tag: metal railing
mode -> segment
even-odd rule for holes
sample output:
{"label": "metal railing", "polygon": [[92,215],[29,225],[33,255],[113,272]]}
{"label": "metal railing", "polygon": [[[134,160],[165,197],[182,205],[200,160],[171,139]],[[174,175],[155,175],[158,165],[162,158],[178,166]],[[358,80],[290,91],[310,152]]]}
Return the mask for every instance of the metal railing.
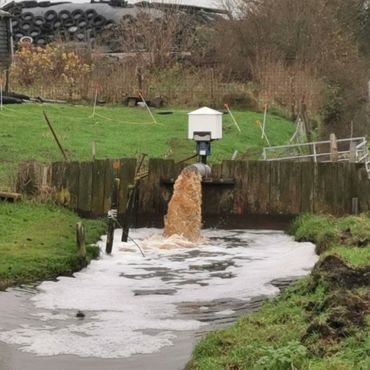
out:
{"label": "metal railing", "polygon": [[[306,143],[267,147],[263,148],[263,160],[270,161],[281,161],[285,160],[300,161],[331,162],[333,153],[331,146],[331,140]],[[336,152],[336,161],[343,162],[369,163],[369,153],[367,141],[364,137],[356,137],[358,138],[337,139],[336,142],[339,149]]]}

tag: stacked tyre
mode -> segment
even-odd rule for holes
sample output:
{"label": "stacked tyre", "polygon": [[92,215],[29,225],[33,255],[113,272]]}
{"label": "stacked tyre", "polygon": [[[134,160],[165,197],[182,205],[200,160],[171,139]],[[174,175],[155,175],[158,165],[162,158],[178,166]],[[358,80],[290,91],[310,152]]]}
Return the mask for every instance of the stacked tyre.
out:
{"label": "stacked tyre", "polygon": [[55,40],[72,41],[93,41],[99,33],[113,25],[113,21],[97,13],[95,9],[91,8],[86,10],[77,8],[73,10],[63,9],[58,12],[52,9],[48,10],[41,15],[36,15],[29,9],[15,15],[12,22],[14,39],[17,43],[22,37],[27,36],[31,37],[36,45],[44,45]]}

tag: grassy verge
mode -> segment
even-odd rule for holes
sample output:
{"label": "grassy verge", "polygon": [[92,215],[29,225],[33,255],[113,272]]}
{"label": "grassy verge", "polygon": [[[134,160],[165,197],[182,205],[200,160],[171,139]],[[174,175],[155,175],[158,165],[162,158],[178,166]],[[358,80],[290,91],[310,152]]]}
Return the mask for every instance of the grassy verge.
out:
{"label": "grassy verge", "polygon": [[62,275],[69,275],[85,266],[90,260],[98,255],[98,248],[90,245],[98,240],[104,229],[104,225],[102,221],[83,220],[86,230],[87,254],[86,258],[79,257],[75,243],[75,225],[79,218],[73,213],[52,204],[38,204],[30,202],[23,202],[14,204],[0,203],[0,289],[17,284],[52,278]]}
{"label": "grassy verge", "polygon": [[370,215],[353,216],[337,219],[331,216],[303,215],[295,221],[292,231],[297,240],[308,240],[316,243],[320,258],[310,276],[299,281],[286,290],[281,296],[265,303],[259,312],[242,318],[234,325],[226,330],[213,332],[203,339],[196,347],[187,369],[205,369],[209,370],[226,369],[269,369],[273,370],[296,369],[334,370],[349,369],[370,369],[370,363],[370,229]]}
{"label": "grassy verge", "polygon": [[[9,107],[0,113],[0,186],[6,183],[19,162],[33,160],[47,162],[63,159],[45,122],[42,111],[46,111],[62,144],[71,160],[87,160],[91,158],[91,142],[96,141],[98,159],[107,158],[118,158],[128,156],[135,156],[139,153],[146,153],[151,157],[164,157],[176,159],[186,158],[194,153],[195,146],[193,142],[187,139],[187,113],[192,109],[171,109],[173,114],[160,116],[160,110],[153,110],[158,124],[153,123],[147,111],[141,108],[113,107],[97,107],[96,116],[92,118],[92,107],[49,104],[29,104]],[[264,117],[261,113],[236,111],[234,114],[241,128],[241,134],[236,128],[229,115],[224,115],[224,138],[212,145],[213,155],[209,158],[215,162],[231,157],[236,149],[241,157],[259,158],[264,142],[261,138],[261,132],[256,122]],[[269,115],[266,128],[267,134],[272,145],[287,144],[295,129],[294,125],[289,121],[276,115]]]}

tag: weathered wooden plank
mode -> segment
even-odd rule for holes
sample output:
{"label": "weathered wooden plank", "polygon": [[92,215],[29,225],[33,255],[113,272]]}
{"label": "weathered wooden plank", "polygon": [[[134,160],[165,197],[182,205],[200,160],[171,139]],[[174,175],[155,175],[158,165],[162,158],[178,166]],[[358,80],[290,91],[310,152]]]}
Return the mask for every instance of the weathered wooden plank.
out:
{"label": "weathered wooden plank", "polygon": [[178,176],[179,176],[183,169],[190,165],[186,163],[174,163],[174,166],[169,168],[169,171],[166,175],[166,173],[163,175],[164,177],[169,176],[173,177],[176,180]]}
{"label": "weathered wooden plank", "polygon": [[104,181],[104,189],[103,206],[103,210],[104,214],[107,214],[108,210],[112,209],[111,208],[112,199],[111,199],[114,180],[114,178],[118,175],[118,171],[120,167],[120,162],[119,160],[107,159],[106,161],[105,159]]}
{"label": "weathered wooden plank", "polygon": [[60,204],[65,205],[68,201],[69,196],[66,190],[66,162],[54,162],[52,165],[52,180],[51,180],[54,196],[55,201]]}
{"label": "weathered wooden plank", "polygon": [[314,198],[315,188],[314,186],[315,182],[316,164],[312,162],[300,162],[301,174],[301,207],[300,212],[304,213],[305,212],[313,212],[314,208]]}
{"label": "weathered wooden plank", "polygon": [[328,208],[330,213],[337,216],[341,216],[346,213],[344,212],[345,204],[345,193],[345,183],[342,174],[345,175],[344,172],[343,163],[338,162],[334,163],[334,162],[330,164],[329,178],[326,176],[326,182],[327,188],[326,192],[327,196],[327,202]]}
{"label": "weathered wooden plank", "polygon": [[39,173],[40,172],[39,167],[43,165],[37,162],[31,161],[32,162],[21,163],[18,168],[18,174],[17,178],[16,191],[25,194],[34,196],[38,194],[39,188],[40,188]]}
{"label": "weathered wooden plank", "polygon": [[270,179],[270,200],[269,213],[274,215],[276,214],[280,214],[281,204],[281,178],[280,163],[281,162],[277,161],[275,162],[271,162]]}
{"label": "weathered wooden plank", "polygon": [[359,203],[359,211],[362,212],[368,212],[370,209],[370,180],[368,179],[368,175],[364,164],[356,164],[357,170],[358,191]]}
{"label": "weathered wooden plank", "polygon": [[335,200],[335,192],[332,190],[335,188],[337,179],[337,168],[336,164],[332,163],[318,163],[315,178],[314,213],[330,213],[336,211],[334,206]]}
{"label": "weathered wooden plank", "polygon": [[222,203],[220,207],[220,212],[229,214],[244,215],[248,213],[248,199],[247,195],[249,190],[248,185],[248,162],[242,161],[225,161],[223,164],[224,173],[226,178],[234,179],[234,188],[225,189],[225,193],[221,197]]}
{"label": "weathered wooden plank", "polygon": [[300,163],[294,162],[280,162],[280,187],[281,191],[280,202],[280,213],[287,215],[296,215],[300,213],[301,204],[302,196],[301,197],[302,180],[300,167]]}
{"label": "weathered wooden plank", "polygon": [[9,201],[13,202],[21,200],[22,196],[22,194],[18,193],[8,192],[4,192],[0,191],[0,199],[2,200]]}
{"label": "weathered wooden plank", "polygon": [[[118,213],[120,214],[124,214],[126,210],[128,195],[129,186],[134,184],[135,171],[136,165],[136,159],[120,159],[120,167],[118,171],[118,176],[120,180],[119,198],[119,202]],[[146,180],[141,180],[144,181]]]}
{"label": "weathered wooden plank", "polygon": [[188,164],[184,163],[175,164],[174,160],[162,159],[150,159],[148,166],[148,177],[140,181],[139,192],[140,194],[138,207],[142,215],[153,215],[153,223],[159,225],[167,211],[167,207],[172,195],[173,187],[167,181],[174,182],[182,170]]}
{"label": "weathered wooden plank", "polygon": [[238,214],[243,215],[250,213],[248,199],[248,194],[250,190],[249,181],[249,162],[245,161],[239,161],[239,163],[234,174],[235,179],[239,182],[240,189],[234,189],[234,213]]}
{"label": "weathered wooden plank", "polygon": [[335,197],[335,201],[334,201],[332,209],[334,214],[340,216],[350,213],[351,207],[351,203],[352,193],[349,181],[348,180],[348,175],[350,174],[349,167],[348,168],[349,163],[337,162],[339,163],[333,163],[336,168],[336,179],[335,184],[336,186],[332,189],[334,193]]}
{"label": "weathered wooden plank", "polygon": [[[359,189],[357,178],[357,174],[358,170],[356,164],[352,162],[353,163],[348,163],[346,164],[347,170],[345,175],[346,185],[348,190],[347,191],[347,195],[345,199],[346,205],[346,213],[352,213],[352,198],[358,198],[359,200],[359,193],[358,189]],[[359,203],[357,203],[358,205],[359,207]]]}
{"label": "weathered wooden plank", "polygon": [[256,214],[260,215],[269,213],[270,193],[270,182],[271,162],[257,161],[251,161],[248,165],[248,208],[252,214]]}
{"label": "weathered wooden plank", "polygon": [[79,179],[78,206],[77,207],[79,212],[86,216],[90,215],[91,211],[92,199],[92,180],[93,162],[81,162],[79,165],[80,168],[79,171],[80,172]]}
{"label": "weathered wooden plank", "polygon": [[325,186],[323,174],[324,170],[323,164],[319,163],[316,163],[315,167],[315,171],[314,180],[315,178],[314,187],[314,205],[313,209],[315,213],[325,212],[323,205],[325,200],[324,195],[324,188]]}
{"label": "weathered wooden plank", "polygon": [[163,180],[170,178],[176,180],[178,176],[181,172],[187,165],[183,163],[179,164],[175,164],[174,160],[165,160],[161,159],[163,160],[158,160],[155,164],[155,172],[152,173],[157,175],[151,178],[152,184],[154,190],[157,194],[153,200],[154,209],[158,211],[161,218],[167,213],[168,204],[172,196],[173,192],[173,187],[163,186]]}
{"label": "weathered wooden plank", "polygon": [[268,213],[274,215],[284,214],[287,215],[296,215],[300,213],[302,200],[302,183],[301,162],[296,162],[281,161],[277,162],[271,162],[270,193],[270,199]]}
{"label": "weathered wooden plank", "polygon": [[215,164],[213,165],[212,166],[212,172],[211,177],[213,178],[220,179],[222,176],[222,165],[220,164]]}
{"label": "weathered wooden plank", "polygon": [[[223,218],[232,213],[233,213],[234,193],[234,184],[225,185],[208,185],[206,181],[204,181],[202,187],[202,214],[204,217],[209,216]],[[226,161],[223,163],[223,167],[228,174],[233,174],[236,163],[230,163],[230,161]],[[215,174],[213,172],[213,166],[212,168],[212,179],[216,180]],[[219,182],[221,177],[218,177]],[[219,165],[219,171],[221,169]]]}
{"label": "weathered wooden plank", "polygon": [[238,161],[224,160],[222,163],[222,176],[226,178],[231,178],[235,176],[236,176],[236,168],[239,166],[240,162]]}
{"label": "weathered wooden plank", "polygon": [[223,211],[229,214],[243,215],[248,212],[248,199],[247,195],[248,189],[248,162],[244,161],[231,161],[226,161],[223,163],[223,167],[225,167],[225,179],[227,175],[227,177],[234,180],[234,186],[230,188],[228,192],[223,196]]}
{"label": "weathered wooden plank", "polygon": [[359,201],[359,194],[358,189],[359,189],[357,177],[359,176],[357,174],[358,170],[356,164],[352,162],[347,164],[348,170],[346,177],[348,184],[349,193],[347,197],[346,201],[350,208],[347,213],[352,213],[352,198],[357,198],[357,201],[358,211],[360,206]]}
{"label": "weathered wooden plank", "polygon": [[65,193],[68,194],[65,205],[66,206],[71,209],[76,210],[78,207],[79,184],[79,177],[80,169],[79,162],[70,162],[66,164],[65,176],[66,180],[66,189]]}
{"label": "weathered wooden plank", "polygon": [[92,215],[96,216],[100,216],[104,215],[104,188],[105,178],[106,160],[98,160],[93,162],[92,181],[92,202],[91,207]]}

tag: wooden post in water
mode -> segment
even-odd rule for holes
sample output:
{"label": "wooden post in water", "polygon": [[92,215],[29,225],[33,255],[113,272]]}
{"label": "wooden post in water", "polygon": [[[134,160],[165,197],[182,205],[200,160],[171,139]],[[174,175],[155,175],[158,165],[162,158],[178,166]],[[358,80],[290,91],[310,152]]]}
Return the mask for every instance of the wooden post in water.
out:
{"label": "wooden post in water", "polygon": [[125,218],[122,227],[122,234],[121,241],[123,242],[127,242],[128,240],[129,229],[131,220],[131,217],[136,204],[137,195],[138,189],[138,183],[133,184],[135,185],[130,185],[129,188],[129,192],[127,204],[126,209]]}
{"label": "wooden post in water", "polygon": [[331,162],[337,162],[338,160],[338,150],[336,136],[334,133],[331,133],[330,136],[330,158]]}
{"label": "wooden post in water", "polygon": [[129,229],[131,221],[131,217],[136,204],[138,193],[139,180],[149,175],[149,172],[148,172],[140,176],[139,177],[139,173],[143,164],[144,160],[147,155],[143,153],[140,161],[135,171],[135,177],[134,184],[128,186],[128,196],[127,200],[125,213],[125,217],[124,221],[122,225],[122,231],[121,242],[127,242],[129,237]]}
{"label": "wooden post in water", "polygon": [[119,191],[120,185],[120,180],[119,178],[115,178],[113,186],[111,202],[111,209],[108,213],[108,227],[107,231],[106,252],[107,254],[111,254],[113,245],[114,237],[114,231],[116,222],[118,206]]}
{"label": "wooden post in water", "polygon": [[79,251],[79,253],[80,257],[85,258],[86,256],[85,234],[85,230],[83,225],[82,222],[78,222],[76,225],[76,244]]}

